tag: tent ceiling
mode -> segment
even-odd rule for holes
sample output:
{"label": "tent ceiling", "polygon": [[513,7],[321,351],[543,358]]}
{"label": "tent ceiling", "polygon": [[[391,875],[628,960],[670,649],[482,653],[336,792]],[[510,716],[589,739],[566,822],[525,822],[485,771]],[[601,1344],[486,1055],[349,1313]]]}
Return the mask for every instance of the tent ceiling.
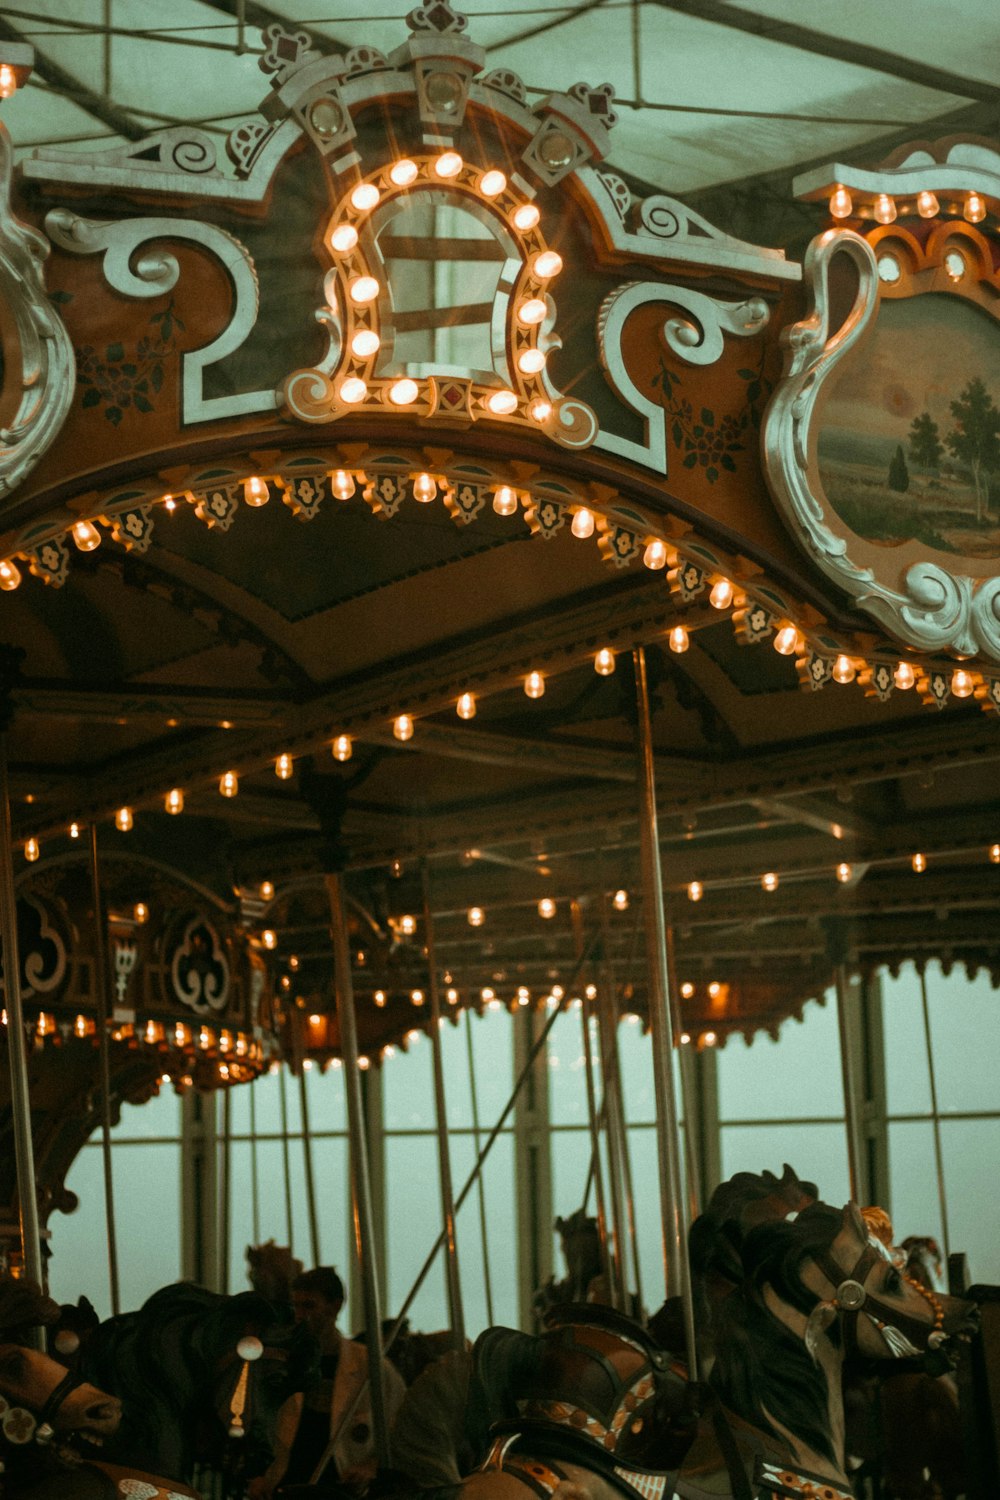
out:
{"label": "tent ceiling", "polygon": [[[1000,51],[1000,10],[988,0],[908,0],[904,29],[895,12],[858,0],[803,8],[796,0],[599,0],[573,5],[514,0],[504,6],[468,6],[471,36],[488,49],[488,65],[514,68],[536,98],[579,81],[612,83],[621,104],[610,164],[669,192],[688,193],[777,171],[786,173],[807,160],[844,158],[860,150],[877,156],[886,137],[945,134],[952,116],[985,130],[995,120],[1000,94],[986,61]],[[261,26],[273,21],[305,26],[325,51],[366,44],[390,51],[398,44],[405,10],[381,1],[365,15],[323,0],[277,0],[266,6],[251,0],[174,0],[168,11],[149,0],[31,0],[3,11],[0,35],[32,42],[39,58],[30,85],[4,104],[4,119],[19,148],[74,142],[80,150],[107,148],[165,124],[190,123],[223,137],[238,119],[253,114],[266,86],[256,64]]]}

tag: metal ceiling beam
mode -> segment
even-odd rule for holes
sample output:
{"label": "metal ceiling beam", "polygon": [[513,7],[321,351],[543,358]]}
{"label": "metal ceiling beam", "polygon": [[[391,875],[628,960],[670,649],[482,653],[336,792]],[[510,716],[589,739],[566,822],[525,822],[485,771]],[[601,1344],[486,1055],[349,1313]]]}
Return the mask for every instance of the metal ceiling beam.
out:
{"label": "metal ceiling beam", "polygon": [[289,704],[287,699],[213,693],[191,689],[142,685],[122,689],[84,688],[41,683],[30,683],[16,688],[13,695],[17,711],[38,718],[72,719],[92,723],[116,724],[153,721],[167,725],[172,719],[185,727],[220,727],[226,722],[239,730],[269,726],[280,727]]}
{"label": "metal ceiling beam", "polygon": [[864,68],[960,98],[993,103],[1000,102],[1000,89],[995,85],[955,74],[886,50],[749,10],[740,9],[721,0],[646,0],[652,5],[745,33],[839,62]]}
{"label": "metal ceiling beam", "polygon": [[876,825],[853,809],[838,802],[830,804],[823,798],[760,797],[752,800],[752,805],[765,814],[789,823],[798,824],[827,834],[837,841],[847,838],[871,839],[877,833]]}
{"label": "metal ceiling beam", "polygon": [[[632,784],[636,776],[635,758],[630,753],[562,743],[558,739],[536,740],[458,726],[453,727],[426,723],[420,729],[420,753],[457,759],[474,764],[487,764],[534,771],[548,776],[593,778]],[[399,743],[388,730],[367,729],[358,738],[360,742],[398,749]]]}
{"label": "metal ceiling beam", "polygon": [[[147,128],[132,115],[108,98],[93,91],[51,58],[44,50],[34,47],[35,57],[33,72],[36,77],[57,93],[64,96],[119,135],[133,141],[142,140],[148,133]],[[25,35],[0,15],[0,41],[28,44]]]}
{"label": "metal ceiling beam", "polygon": [[207,7],[238,20],[242,20],[246,25],[262,30],[272,25],[279,25],[289,30],[300,29],[307,30],[318,52],[326,54],[347,50],[352,43],[336,38],[330,37],[312,27],[308,21],[299,22],[293,17],[281,14],[254,0],[201,0]]}

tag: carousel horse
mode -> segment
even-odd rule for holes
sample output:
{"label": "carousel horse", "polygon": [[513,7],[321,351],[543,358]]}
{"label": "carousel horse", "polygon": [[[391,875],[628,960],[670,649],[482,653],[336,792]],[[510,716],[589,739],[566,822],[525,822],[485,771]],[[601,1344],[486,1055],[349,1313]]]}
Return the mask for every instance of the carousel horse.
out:
{"label": "carousel horse", "polygon": [[0,1282],[0,1495],[11,1500],[101,1500],[116,1493],[107,1477],[83,1459],[88,1448],[94,1453],[117,1431],[122,1407],[117,1399],[83,1379],[68,1375],[63,1365],[22,1342],[33,1329],[56,1320],[60,1309],[30,1280],[1,1277]]}
{"label": "carousel horse", "polygon": [[278,1245],[271,1239],[260,1246],[246,1246],[245,1254],[248,1265],[248,1276],[252,1289],[277,1308],[291,1308],[291,1290],[293,1281],[304,1269],[303,1262],[293,1256],[290,1247]]}
{"label": "carousel horse", "polygon": [[[621,1500],[622,1495],[654,1500],[759,1500],[810,1494],[821,1500],[849,1500],[853,1492],[846,1472],[841,1376],[845,1351],[880,1360],[918,1357],[972,1331],[972,1305],[908,1283],[853,1203],[839,1210],[817,1201],[815,1189],[786,1168],[783,1176],[742,1174],[717,1190],[705,1215],[692,1227],[692,1268],[714,1351],[711,1408],[681,1463],[685,1408],[675,1389],[672,1406],[657,1381],[665,1367],[679,1382],[680,1372],[663,1351],[634,1339],[633,1357],[648,1361],[641,1373],[618,1352],[600,1352],[603,1381],[594,1379],[594,1349],[565,1362],[512,1371],[506,1398],[517,1415],[494,1426],[496,1441],[482,1469],[458,1487],[437,1492],[461,1500],[526,1500],[529,1495],[566,1500]],[[695,1388],[688,1387],[687,1415],[696,1403]]]}
{"label": "carousel horse", "polygon": [[567,1274],[557,1283],[552,1276],[534,1295],[532,1306],[534,1314],[543,1322],[549,1309],[569,1303],[580,1303],[592,1300],[603,1301],[608,1299],[593,1294],[603,1288],[604,1279],[597,1219],[580,1208],[567,1218],[557,1217],[553,1227],[558,1234]]}
{"label": "carousel horse", "polygon": [[119,1315],[101,1324],[79,1351],[76,1372],[122,1398],[122,1425],[105,1450],[108,1458],[120,1464],[139,1464],[188,1482],[197,1464],[222,1472],[236,1485],[240,1475],[266,1466],[277,1415],[287,1398],[308,1383],[316,1351],[307,1331],[277,1313],[270,1303],[253,1291],[228,1297],[185,1282],[156,1291],[138,1311]]}

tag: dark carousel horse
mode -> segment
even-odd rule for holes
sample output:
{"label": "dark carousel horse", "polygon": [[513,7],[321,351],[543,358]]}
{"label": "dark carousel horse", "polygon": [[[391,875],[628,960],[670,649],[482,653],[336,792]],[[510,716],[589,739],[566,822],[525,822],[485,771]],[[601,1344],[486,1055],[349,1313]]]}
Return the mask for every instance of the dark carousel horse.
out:
{"label": "dark carousel horse", "polygon": [[199,1466],[224,1475],[224,1487],[240,1493],[246,1476],[266,1467],[278,1412],[288,1397],[308,1382],[316,1353],[306,1330],[277,1314],[271,1304],[252,1291],[228,1297],[185,1282],[158,1290],[137,1312],[122,1314],[101,1324],[81,1347],[74,1366],[76,1374],[118,1395],[124,1411],[120,1428],[106,1446],[105,1456],[117,1464],[143,1466],[187,1483]]}
{"label": "dark carousel horse", "polygon": [[517,1414],[511,1426],[501,1425],[495,1446],[482,1469],[449,1492],[457,1500],[590,1500],[621,1500],[622,1495],[650,1500],[742,1500],[810,1493],[825,1500],[849,1500],[852,1494],[844,1450],[841,1370],[846,1350],[882,1361],[919,1356],[971,1331],[972,1304],[934,1294],[904,1280],[885,1247],[871,1235],[855,1204],[838,1210],[815,1200],[817,1190],[786,1168],[784,1176],[742,1174],[716,1191],[708,1210],[692,1228],[692,1266],[714,1353],[711,1406],[678,1473],[676,1448],[684,1435],[684,1403],[656,1384],[653,1350],[639,1345],[650,1366],[630,1379],[620,1356],[616,1379],[606,1369],[604,1387],[588,1378],[586,1361],[564,1364],[546,1384],[535,1372],[515,1371],[507,1395]]}

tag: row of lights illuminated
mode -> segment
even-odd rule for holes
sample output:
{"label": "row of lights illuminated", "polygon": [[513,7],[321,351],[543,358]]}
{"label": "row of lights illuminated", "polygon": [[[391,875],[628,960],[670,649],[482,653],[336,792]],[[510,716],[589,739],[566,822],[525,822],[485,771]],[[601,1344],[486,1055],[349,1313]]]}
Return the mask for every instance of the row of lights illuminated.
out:
{"label": "row of lights illuminated", "polygon": [[[834,869],[837,881],[846,885],[851,881],[854,873],[852,864],[840,861]],[[779,875],[775,872],[766,872],[760,878],[760,884],[767,893],[777,891],[780,881]],[[693,902],[701,901],[705,888],[702,882],[694,880],[687,884],[687,896]],[[912,854],[910,864],[915,873],[923,873],[927,867],[927,856],[920,852]],[[994,864],[1000,864],[1000,843],[995,843],[988,847],[988,860]]]}
{"label": "row of lights illuminated", "polygon": [[[806,639],[793,623],[785,621],[776,630],[772,644],[777,653],[788,657],[806,651]],[[834,681],[843,685],[853,682],[868,663],[841,653],[834,660],[830,671]],[[736,587],[728,577],[716,577],[708,594],[711,606],[723,612],[736,600]],[[71,528],[74,541],[80,551],[90,552],[102,543],[101,533],[91,521],[79,521]],[[642,558],[647,569],[663,570],[670,559],[669,548],[660,538],[648,539]],[[518,512],[519,498],[513,486],[497,486],[492,507],[498,515],[509,516]],[[254,475],[244,482],[245,502],[255,509],[267,503],[270,491],[266,480]],[[963,700],[975,694],[975,676],[963,668],[954,668],[949,685],[953,696]],[[582,506],[574,512],[570,531],[581,540],[592,536],[595,529],[595,513]],[[438,481],[424,471],[413,478],[414,497],[421,503],[431,503],[438,493]],[[354,477],[345,469],[331,472],[331,489],[337,499],[350,499],[356,489]],[[914,687],[918,676],[912,663],[900,659],[893,670],[894,686],[903,692]],[[0,560],[0,590],[11,591],[20,585],[22,576],[14,561]],[[685,626],[677,624],[668,633],[667,642],[671,651],[680,655],[689,649],[690,637]],[[530,698],[540,698],[545,692],[544,675],[534,670],[524,678],[524,690]],[[394,722],[394,736],[404,742],[413,736],[413,717],[402,713]],[[595,657],[595,669],[604,676],[615,670],[614,652],[603,647]],[[456,710],[466,720],[475,716],[475,697],[470,691],[459,696]],[[340,761],[350,758],[350,738],[343,734],[334,741],[334,754]],[[227,796],[236,795],[236,772],[224,775],[219,789]],[[282,754],[276,762],[277,774],[285,780],[291,775],[291,758]],[[183,795],[176,789],[167,795],[167,811],[182,811]],[[163,498],[169,509],[175,505],[172,495]]]}
{"label": "row of lights illuminated", "polygon": [[[873,199],[871,207],[872,216],[879,223],[885,225],[895,222],[899,213],[899,207],[894,197],[886,193],[880,193]],[[963,218],[970,223],[980,223],[986,216],[988,207],[979,192],[971,191],[961,200]],[[829,205],[831,216],[837,219],[848,219],[854,212],[854,203],[849,190],[839,185],[832,194]],[[940,214],[940,203],[936,194],[928,190],[917,193],[914,203],[917,215],[928,220]]]}

